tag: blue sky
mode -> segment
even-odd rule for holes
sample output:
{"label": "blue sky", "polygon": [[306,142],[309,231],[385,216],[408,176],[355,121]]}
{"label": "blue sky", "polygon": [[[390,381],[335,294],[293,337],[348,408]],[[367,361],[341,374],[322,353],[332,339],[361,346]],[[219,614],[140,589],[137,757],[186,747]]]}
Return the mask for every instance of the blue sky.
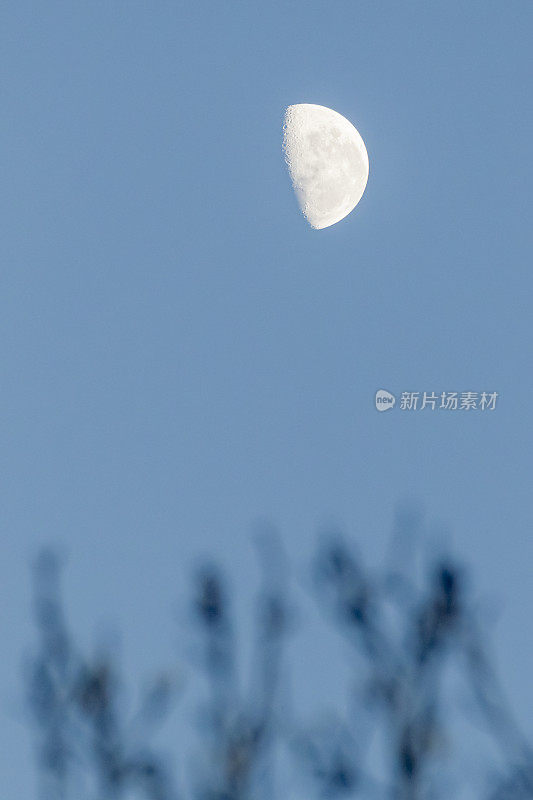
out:
{"label": "blue sky", "polygon": [[[124,653],[141,673],[173,658],[176,633],[172,608],[185,597],[190,564],[205,553],[220,558],[244,594],[251,591],[255,560],[249,532],[257,518],[276,523],[297,569],[304,570],[320,526],[333,521],[358,540],[371,559],[384,552],[397,502],[414,501],[425,509],[428,535],[452,545],[470,563],[480,591],[500,603],[496,639],[508,690],[526,721],[533,718],[530,627],[532,542],[531,205],[531,39],[533,8],[529,2],[391,2],[197,3],[159,2],[5,3],[0,14],[2,209],[0,316],[2,380],[0,426],[2,552],[0,582],[4,651],[0,667],[1,769],[11,797],[32,797],[29,740],[23,720],[19,665],[31,638],[28,560],[42,542],[58,543],[69,555],[66,590],[73,624],[85,640],[103,619],[121,628]],[[331,229],[312,231],[298,211],[280,150],[285,106],[301,102],[327,105],[352,120],[364,138],[370,158],[369,185],[357,210]],[[498,391],[498,407],[491,413],[376,412],[372,399],[378,387],[394,391]],[[318,666],[308,673],[309,691],[323,677]]]}

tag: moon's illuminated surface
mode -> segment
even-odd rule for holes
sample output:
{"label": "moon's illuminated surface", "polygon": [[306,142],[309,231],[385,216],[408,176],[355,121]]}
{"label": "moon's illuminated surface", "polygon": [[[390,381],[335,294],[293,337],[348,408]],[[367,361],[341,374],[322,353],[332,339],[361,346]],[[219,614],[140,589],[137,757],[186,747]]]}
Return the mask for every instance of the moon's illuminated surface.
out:
{"label": "moon's illuminated surface", "polygon": [[302,211],[313,228],[320,229],[333,225],[350,213],[360,200],[367,184],[369,168],[368,156],[364,142],[355,127],[339,113],[326,107],[312,104],[298,104],[287,107],[284,120],[284,151],[293,186]]}

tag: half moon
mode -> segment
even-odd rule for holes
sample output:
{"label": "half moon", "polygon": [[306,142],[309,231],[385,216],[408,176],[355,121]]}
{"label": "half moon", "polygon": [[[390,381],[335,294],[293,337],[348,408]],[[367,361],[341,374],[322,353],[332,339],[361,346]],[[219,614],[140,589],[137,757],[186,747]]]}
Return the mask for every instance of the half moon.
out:
{"label": "half moon", "polygon": [[284,152],[293,186],[301,209],[311,226],[316,229],[323,229],[338,222],[350,213],[362,197],[368,180],[369,166],[367,151],[362,138],[354,126],[342,115],[327,107],[311,104],[297,104],[287,107],[284,119]]}

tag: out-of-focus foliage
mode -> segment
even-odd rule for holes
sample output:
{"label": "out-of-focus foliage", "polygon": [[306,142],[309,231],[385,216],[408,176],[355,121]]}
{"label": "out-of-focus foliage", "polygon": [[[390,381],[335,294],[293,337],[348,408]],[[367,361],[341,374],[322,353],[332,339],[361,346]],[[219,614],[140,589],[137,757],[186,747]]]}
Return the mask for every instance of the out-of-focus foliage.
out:
{"label": "out-of-focus foliage", "polygon": [[276,745],[283,727],[277,702],[280,676],[281,653],[287,625],[287,613],[284,597],[265,590],[260,597],[259,612],[257,616],[255,650],[250,688],[247,694],[240,685],[236,661],[236,647],[229,607],[222,579],[215,567],[205,568],[197,578],[196,595],[196,616],[204,641],[203,662],[210,689],[205,732],[205,750],[202,776],[195,788],[195,795],[203,800],[242,800],[249,798],[270,797],[269,790]]}
{"label": "out-of-focus foliage", "polygon": [[[351,682],[343,710],[332,709],[317,722],[294,725],[282,702],[290,659],[284,658],[285,644],[293,629],[284,564],[264,558],[264,579],[258,594],[251,667],[244,682],[238,662],[239,649],[228,589],[216,565],[205,565],[195,577],[193,595],[193,629],[200,642],[202,671],[208,687],[194,769],[185,769],[178,752],[174,764],[168,764],[150,742],[150,734],[174,706],[170,682],[163,676],[150,687],[133,719],[125,715],[121,698],[123,681],[109,652],[89,659],[79,651],[67,627],[60,598],[58,561],[52,552],[42,552],[35,566],[35,614],[40,641],[27,680],[29,704],[37,733],[38,766],[43,800],[178,800],[273,800],[289,796],[282,776],[297,773],[304,797],[433,800],[451,796],[507,800],[533,799],[533,751],[510,712],[492,666],[487,639],[463,569],[450,558],[434,559],[421,578],[398,566],[400,558],[376,573],[366,568],[356,550],[339,537],[329,537],[315,556],[312,572],[315,599],[329,621],[346,640]],[[470,730],[487,745],[487,760],[467,775],[459,756]],[[178,772],[185,777],[178,793],[170,777]],[[321,704],[328,703],[328,686],[322,687]],[[292,677],[305,682],[306,674]]]}
{"label": "out-of-focus foliage", "polygon": [[58,561],[53,552],[45,551],[38,558],[35,567],[35,614],[39,635],[38,650],[32,661],[28,679],[28,697],[38,735],[38,759],[43,800],[82,800],[89,798],[117,800],[134,796],[154,800],[171,800],[175,797],[165,765],[146,739],[153,723],[166,715],[170,706],[170,686],[164,677],[148,690],[137,713],[131,720],[121,714],[121,678],[110,655],[103,653],[91,660],[80,653],[67,627],[60,599]]}

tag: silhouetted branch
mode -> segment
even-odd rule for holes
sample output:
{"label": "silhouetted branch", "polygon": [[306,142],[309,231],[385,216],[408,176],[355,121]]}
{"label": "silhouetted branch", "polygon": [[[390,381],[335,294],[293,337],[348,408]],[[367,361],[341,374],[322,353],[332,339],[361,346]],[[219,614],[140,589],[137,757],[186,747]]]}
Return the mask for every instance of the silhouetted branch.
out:
{"label": "silhouetted branch", "polygon": [[[148,800],[174,800],[175,795],[161,758],[143,742],[136,744],[131,740],[130,731],[135,727],[122,716],[119,700],[120,678],[110,657],[102,655],[95,660],[83,657],[74,646],[63,616],[59,585],[59,566],[56,556],[50,551],[44,551],[37,560],[35,567],[35,613],[40,642],[30,670],[28,698],[39,733],[39,758],[42,781],[41,789],[44,800],[81,800],[95,795],[103,800],[117,800],[131,796],[133,790]],[[168,686],[162,696],[160,686],[157,692],[146,698],[140,712],[145,718],[163,715],[168,706]]]}
{"label": "silhouetted branch", "polygon": [[[195,778],[184,787],[184,797],[199,800],[272,800],[287,796],[284,781],[292,758],[320,797],[408,800],[439,800],[451,794],[454,753],[451,749],[455,722],[451,709],[458,708],[452,677],[459,677],[476,709],[482,729],[492,736],[501,754],[485,786],[476,787],[477,796],[493,800],[525,800],[533,797],[533,749],[509,708],[489,654],[488,640],[469,595],[465,572],[451,559],[438,559],[422,576],[410,573],[402,564],[401,536],[395,542],[396,559],[373,573],[340,536],[324,543],[312,566],[319,603],[350,645],[353,694],[349,695],[342,713],[329,709],[326,722],[296,728],[284,697],[284,650],[293,617],[289,610],[286,562],[277,538],[270,531],[259,540],[262,574],[256,610],[251,662],[246,681],[242,679],[242,652],[228,588],[217,566],[206,565],[197,573],[194,590],[194,621],[201,640],[201,663],[208,687],[205,720]],[[43,800],[176,800],[166,761],[149,744],[151,731],[165,720],[172,705],[173,685],[164,674],[149,687],[132,719],[124,713],[121,699],[123,682],[114,659],[107,652],[88,658],[75,646],[64,616],[60,594],[58,557],[47,550],[38,557],[34,571],[35,615],[40,640],[28,677],[28,697],[38,734],[38,754]],[[455,776],[456,792],[468,778]]]}
{"label": "silhouetted branch", "polygon": [[205,671],[210,684],[211,699],[209,705],[211,752],[207,778],[197,791],[200,800],[241,800],[260,797],[259,779],[266,760],[271,757],[276,733],[279,729],[276,724],[275,709],[279,683],[282,646],[286,628],[286,605],[281,592],[265,588],[260,599],[256,624],[257,637],[253,662],[251,695],[247,700],[237,678],[236,659],[236,645],[227,595],[222,578],[214,567],[203,569],[197,579],[196,609],[203,632]]}

